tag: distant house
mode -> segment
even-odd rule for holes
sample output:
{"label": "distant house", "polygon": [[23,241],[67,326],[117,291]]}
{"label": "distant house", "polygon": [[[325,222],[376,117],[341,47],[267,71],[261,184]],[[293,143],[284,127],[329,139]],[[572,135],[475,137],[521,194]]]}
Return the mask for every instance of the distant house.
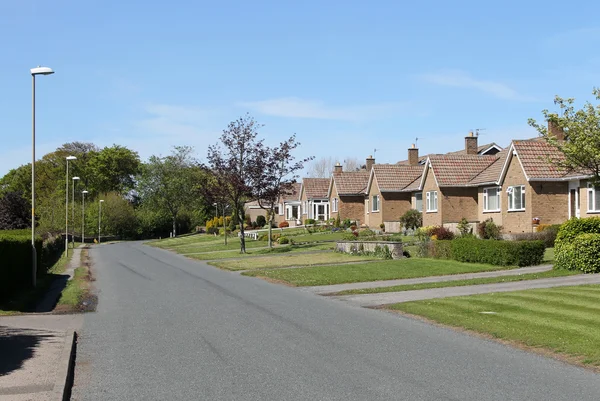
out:
{"label": "distant house", "polygon": [[300,199],[301,183],[294,183],[291,188],[291,190],[281,196],[277,210],[276,217],[277,224],[287,221],[291,227],[303,224],[301,220],[301,203]]}
{"label": "distant house", "polygon": [[330,219],[330,205],[328,195],[328,190],[330,182],[330,178],[303,178],[300,192],[300,196],[302,215],[301,220],[312,219],[326,221]]}
{"label": "distant house", "polygon": [[329,185],[328,196],[331,207],[331,218],[337,218],[339,214],[341,220],[348,219],[355,221],[360,225],[365,223],[365,214],[364,209],[365,191],[368,183],[370,171],[375,162],[374,157],[370,156],[366,160],[366,170],[354,171],[343,171],[342,166],[338,163],[335,167]]}
{"label": "distant house", "polygon": [[372,166],[367,184],[364,208],[365,224],[372,229],[380,229],[381,224],[384,224],[386,232],[399,232],[401,228],[399,224],[400,217],[407,211],[413,209],[422,210],[422,195],[419,189],[420,179],[423,172],[423,166],[419,164],[418,151],[414,146],[409,149],[409,161],[413,164],[376,164]]}

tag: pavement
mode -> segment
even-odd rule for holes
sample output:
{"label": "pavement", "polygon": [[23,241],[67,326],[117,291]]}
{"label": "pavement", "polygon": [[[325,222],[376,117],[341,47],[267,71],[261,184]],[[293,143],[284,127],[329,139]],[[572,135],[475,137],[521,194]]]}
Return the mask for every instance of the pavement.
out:
{"label": "pavement", "polygon": [[600,274],[590,274],[588,275],[580,275],[540,279],[524,281],[453,287],[437,288],[420,290],[396,292],[352,295],[336,296],[331,296],[330,298],[350,303],[362,307],[373,307],[382,305],[429,299],[454,297],[461,296],[522,290],[591,284],[600,284]]}
{"label": "pavement", "polygon": [[299,289],[317,294],[329,294],[349,290],[373,288],[379,288],[403,285],[409,285],[425,283],[442,282],[481,278],[510,276],[535,273],[539,273],[552,270],[552,265],[539,265],[541,266],[528,267],[515,269],[473,273],[438,276],[423,277],[408,279],[386,280],[367,282],[351,283],[331,285],[304,287],[300,287]]}
{"label": "pavement", "polygon": [[62,399],[68,367],[70,353],[73,340],[73,331],[80,327],[83,319],[82,315],[23,315],[21,316],[5,316],[0,318],[0,401],[23,401],[27,400],[44,401],[48,400],[57,401]]}
{"label": "pavement", "polygon": [[600,393],[600,376],[590,371],[491,341],[382,311],[361,308],[255,278],[232,274],[166,251],[145,246],[137,242],[93,247],[90,252],[94,265],[100,297],[97,312],[85,314],[79,338],[73,400],[415,400],[597,400]]}
{"label": "pavement", "polygon": [[33,400],[37,401],[54,400],[62,400],[67,383],[71,353],[75,339],[74,332],[80,328],[84,317],[80,315],[53,315],[40,312],[51,312],[68,280],[72,277],[75,268],[79,265],[81,249],[77,248],[73,252],[73,256],[64,273],[54,280],[49,290],[36,307],[36,313],[13,316],[0,316],[0,401],[18,401]]}

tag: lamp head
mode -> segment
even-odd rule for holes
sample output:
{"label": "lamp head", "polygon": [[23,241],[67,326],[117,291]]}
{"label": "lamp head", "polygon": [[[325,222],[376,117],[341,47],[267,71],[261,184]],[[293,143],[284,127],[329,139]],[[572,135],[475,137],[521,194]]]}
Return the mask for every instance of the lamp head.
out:
{"label": "lamp head", "polygon": [[82,194],[85,194],[90,193],[86,190],[84,190],[83,189]]}
{"label": "lamp head", "polygon": [[75,160],[78,158],[74,156],[68,156],[67,155],[66,160]]}
{"label": "lamp head", "polygon": [[79,177],[72,177],[73,180],[76,181],[74,180],[78,180],[81,178]]}
{"label": "lamp head", "polygon": [[38,67],[30,69],[31,75],[35,76],[36,75],[50,75],[54,73],[54,72],[51,68],[38,66]]}
{"label": "lamp head", "polygon": [[99,200],[100,203],[103,203],[105,201],[103,200]]}

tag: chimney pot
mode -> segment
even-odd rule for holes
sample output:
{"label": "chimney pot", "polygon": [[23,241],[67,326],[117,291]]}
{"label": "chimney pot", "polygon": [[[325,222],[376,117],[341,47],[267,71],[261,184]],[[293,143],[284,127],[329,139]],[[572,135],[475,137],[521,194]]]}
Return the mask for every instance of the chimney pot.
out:
{"label": "chimney pot", "polygon": [[412,144],[412,147],[408,149],[408,157],[409,165],[413,165],[414,166],[418,165],[419,161],[419,155],[418,148],[416,148],[415,144]]}
{"label": "chimney pot", "polygon": [[342,171],[342,166],[338,161],[334,167],[334,173],[341,173]]}
{"label": "chimney pot", "polygon": [[478,137],[474,135],[472,131],[470,131],[468,136],[466,137],[465,138],[465,148],[466,154],[471,155],[476,155],[478,152]]}
{"label": "chimney pot", "polygon": [[370,156],[366,159],[366,169],[369,173],[371,171],[372,167],[375,163],[375,160],[372,155],[368,155]]}

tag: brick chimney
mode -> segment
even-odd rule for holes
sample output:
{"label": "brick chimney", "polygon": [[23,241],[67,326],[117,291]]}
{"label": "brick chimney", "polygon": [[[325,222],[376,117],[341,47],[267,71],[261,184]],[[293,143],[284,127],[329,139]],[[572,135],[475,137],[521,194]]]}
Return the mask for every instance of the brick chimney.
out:
{"label": "brick chimney", "polygon": [[419,154],[418,149],[415,144],[412,144],[412,147],[408,149],[408,159],[409,165],[415,166],[418,165],[419,161]]}
{"label": "brick chimney", "polygon": [[478,153],[478,137],[474,135],[472,131],[470,131],[468,136],[465,137],[465,149],[467,154],[470,155],[477,155]]}
{"label": "brick chimney", "polygon": [[367,172],[370,172],[372,168],[372,167],[375,163],[375,160],[371,154],[366,160],[366,168]]}
{"label": "brick chimney", "polygon": [[548,133],[549,135],[554,137],[558,140],[560,141],[564,141],[565,139],[564,131],[555,121],[549,120],[548,121]]}
{"label": "brick chimney", "polygon": [[342,166],[338,161],[334,167],[334,174],[341,173],[342,171]]}

